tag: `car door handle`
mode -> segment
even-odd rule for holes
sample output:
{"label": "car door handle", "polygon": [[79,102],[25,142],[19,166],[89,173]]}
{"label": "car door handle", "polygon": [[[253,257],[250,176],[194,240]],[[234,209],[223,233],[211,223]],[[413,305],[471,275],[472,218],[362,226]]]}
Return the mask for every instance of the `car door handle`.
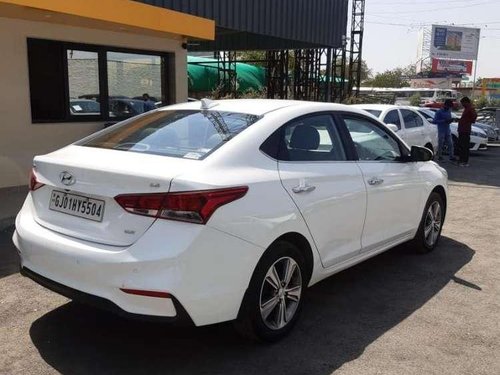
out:
{"label": "car door handle", "polygon": [[310,185],[299,185],[291,188],[294,193],[301,193],[308,192],[312,192],[317,187]]}
{"label": "car door handle", "polygon": [[383,183],[384,181],[383,179],[376,177],[372,177],[374,178],[371,178],[367,181],[369,185],[379,185]]}

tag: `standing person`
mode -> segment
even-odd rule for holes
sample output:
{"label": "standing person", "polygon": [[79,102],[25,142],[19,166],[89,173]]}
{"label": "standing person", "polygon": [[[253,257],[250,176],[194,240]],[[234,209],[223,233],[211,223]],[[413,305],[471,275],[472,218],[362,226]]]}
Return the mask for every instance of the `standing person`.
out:
{"label": "standing person", "polygon": [[458,123],[458,128],[459,138],[458,142],[459,148],[459,157],[460,155],[459,166],[468,167],[470,142],[471,125],[475,122],[477,118],[477,114],[472,104],[470,99],[467,97],[463,97],[460,101],[464,109],[461,117]]}
{"label": "standing person", "polygon": [[450,124],[453,121],[451,111],[454,102],[450,99],[446,99],[444,103],[443,108],[436,112],[434,119],[434,124],[438,125],[438,145],[437,156],[439,161],[443,160],[443,157],[442,157],[444,145],[446,145],[448,152],[450,161],[455,161],[457,160],[454,155],[454,149],[451,134]]}
{"label": "standing person", "polygon": [[157,108],[155,104],[151,99],[149,95],[150,94],[144,93],[142,97],[143,97],[144,103],[144,112],[147,112]]}

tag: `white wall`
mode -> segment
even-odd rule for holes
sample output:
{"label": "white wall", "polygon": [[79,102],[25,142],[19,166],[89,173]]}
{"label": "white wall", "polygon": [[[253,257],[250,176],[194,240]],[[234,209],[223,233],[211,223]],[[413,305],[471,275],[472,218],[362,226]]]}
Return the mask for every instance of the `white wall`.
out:
{"label": "white wall", "polygon": [[26,39],[30,37],[137,49],[170,52],[175,52],[175,102],[187,101],[186,51],[180,45],[185,41],[179,37],[179,40],[126,33],[106,31],[46,23],[4,18],[0,18],[0,188],[27,184],[28,176],[33,157],[57,149],[96,131],[102,129],[103,123],[75,123],[31,124],[31,117]]}

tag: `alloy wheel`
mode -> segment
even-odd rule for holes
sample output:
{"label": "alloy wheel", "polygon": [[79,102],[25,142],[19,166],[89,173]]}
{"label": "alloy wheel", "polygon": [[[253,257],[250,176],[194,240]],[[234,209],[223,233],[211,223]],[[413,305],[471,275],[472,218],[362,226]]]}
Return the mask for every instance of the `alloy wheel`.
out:
{"label": "alloy wheel", "polygon": [[266,274],[261,287],[259,303],[261,316],[264,323],[267,327],[273,330],[278,330],[286,326],[293,318],[299,305],[302,292],[302,277],[300,268],[297,262],[291,257],[282,257],[272,264]]}
{"label": "alloy wheel", "polygon": [[429,207],[426,216],[424,228],[424,237],[426,245],[430,247],[433,247],[437,241],[441,229],[442,221],[442,212],[440,202],[434,201]]}

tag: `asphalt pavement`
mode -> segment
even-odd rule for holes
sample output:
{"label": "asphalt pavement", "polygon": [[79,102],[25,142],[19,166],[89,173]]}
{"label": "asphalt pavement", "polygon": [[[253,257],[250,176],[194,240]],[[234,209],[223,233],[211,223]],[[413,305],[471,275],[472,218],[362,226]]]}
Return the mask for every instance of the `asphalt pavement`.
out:
{"label": "asphalt pavement", "polygon": [[18,273],[18,256],[10,240],[12,228],[0,232],[0,374],[128,374],[138,373],[157,374],[332,374],[473,374],[500,375],[500,147],[491,147],[488,151],[478,153],[471,158],[471,167],[463,169],[444,162],[450,176],[450,193],[447,219],[439,246],[433,253],[418,256],[407,246],[403,245],[325,280],[309,289],[302,318],[289,337],[271,346],[241,340],[228,323],[200,328],[174,328],[167,325],[127,320],[99,310],[74,303],[41,287]]}

